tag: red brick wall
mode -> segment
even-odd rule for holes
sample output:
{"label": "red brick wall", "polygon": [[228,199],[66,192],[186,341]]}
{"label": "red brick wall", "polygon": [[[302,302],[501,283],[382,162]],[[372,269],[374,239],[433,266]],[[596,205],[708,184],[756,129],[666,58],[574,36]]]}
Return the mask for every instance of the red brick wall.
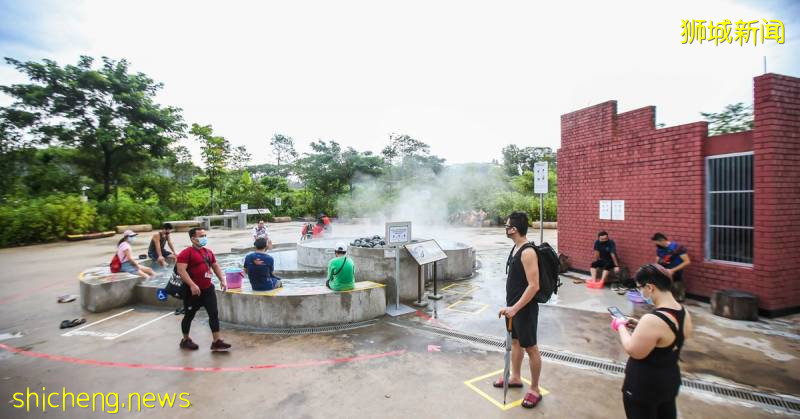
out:
{"label": "red brick wall", "polygon": [[[708,296],[716,289],[735,288],[757,293],[763,308],[771,310],[800,306],[800,231],[800,84],[800,79],[770,74],[756,78],[755,127],[753,132],[709,140],[706,122],[700,122],[660,129],[655,129],[655,107],[648,107],[617,114],[615,101],[606,102],[561,116],[561,148],[558,153],[558,191],[559,251],[570,256],[574,267],[587,271],[592,260],[592,245],[598,231],[607,230],[616,242],[620,259],[632,269],[655,259],[655,247],[649,239],[654,232],[662,232],[672,240],[687,246],[693,263],[684,274],[689,293]],[[752,268],[704,261],[704,156],[747,147],[750,140],[755,151],[756,219],[755,260]],[[625,200],[625,221],[599,220],[599,203],[601,199]]]}
{"label": "red brick wall", "polygon": [[719,135],[708,138],[704,146],[704,155],[709,156],[725,154],[745,152],[753,150],[752,140],[753,132],[750,131]]}
{"label": "red brick wall", "polygon": [[800,306],[800,79],[773,74],[767,74],[755,78],[755,123],[753,138],[755,175],[755,259],[754,268],[757,274],[757,286],[762,287],[761,294],[765,300],[765,307],[772,309]]}

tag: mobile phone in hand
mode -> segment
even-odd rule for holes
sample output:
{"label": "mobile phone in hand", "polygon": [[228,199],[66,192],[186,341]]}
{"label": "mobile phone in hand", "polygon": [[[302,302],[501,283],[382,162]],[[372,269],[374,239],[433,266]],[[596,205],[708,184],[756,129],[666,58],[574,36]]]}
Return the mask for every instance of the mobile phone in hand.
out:
{"label": "mobile phone in hand", "polygon": [[615,306],[612,306],[607,308],[607,309],[612,316],[619,319],[624,320],[628,317],[624,315],[619,308]]}

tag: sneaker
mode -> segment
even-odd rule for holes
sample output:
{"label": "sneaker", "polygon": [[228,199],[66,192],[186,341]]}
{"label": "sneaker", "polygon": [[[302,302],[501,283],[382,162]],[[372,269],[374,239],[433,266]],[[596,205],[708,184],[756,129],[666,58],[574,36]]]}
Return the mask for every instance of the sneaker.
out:
{"label": "sneaker", "polygon": [[231,348],[231,344],[225,343],[222,339],[218,339],[212,343],[210,349],[214,351],[221,350],[226,350],[230,348]]}
{"label": "sneaker", "polygon": [[180,348],[182,349],[195,350],[199,349],[199,346],[193,342],[190,338],[184,338],[186,339],[182,339],[179,345]]}

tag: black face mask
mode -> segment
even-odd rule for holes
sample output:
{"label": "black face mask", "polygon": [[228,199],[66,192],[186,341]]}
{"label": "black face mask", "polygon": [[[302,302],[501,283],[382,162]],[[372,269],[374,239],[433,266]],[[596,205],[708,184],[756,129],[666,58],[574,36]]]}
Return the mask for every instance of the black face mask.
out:
{"label": "black face mask", "polygon": [[662,249],[666,248],[667,247],[659,244],[656,244],[656,247]]}

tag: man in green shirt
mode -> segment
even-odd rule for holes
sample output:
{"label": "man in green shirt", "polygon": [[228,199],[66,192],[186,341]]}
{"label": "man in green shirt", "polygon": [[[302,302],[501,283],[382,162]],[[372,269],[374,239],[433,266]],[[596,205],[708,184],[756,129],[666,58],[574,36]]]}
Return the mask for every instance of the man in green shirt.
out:
{"label": "man in green shirt", "polygon": [[342,242],[337,242],[334,250],[335,258],[330,261],[328,266],[326,286],[335,291],[344,291],[354,289],[354,264],[352,260],[346,256],[347,249],[346,244]]}

